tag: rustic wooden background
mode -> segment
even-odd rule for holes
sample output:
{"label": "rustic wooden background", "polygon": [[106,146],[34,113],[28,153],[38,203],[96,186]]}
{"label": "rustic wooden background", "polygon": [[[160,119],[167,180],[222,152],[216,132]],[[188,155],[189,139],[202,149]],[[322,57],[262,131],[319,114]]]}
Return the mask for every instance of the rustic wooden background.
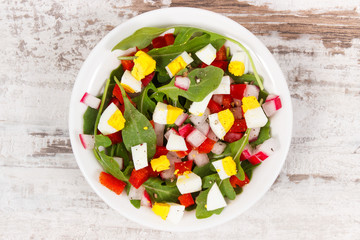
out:
{"label": "rustic wooden background", "polygon": [[[294,1],[284,0],[216,1],[162,0],[64,1],[0,0],[0,7],[0,232],[0,239],[95,239],[99,238],[138,239],[207,239],[211,238],[236,239],[360,239],[360,10],[360,0],[325,0],[321,1],[307,0]],[[291,148],[288,157],[280,175],[270,191],[252,208],[234,220],[214,229],[194,233],[182,234],[164,232],[148,229],[126,219],[108,207],[93,191],[84,179],[75,161],[70,144],[67,125],[69,101],[74,82],[81,65],[97,42],[117,25],[136,15],[153,9],[177,6],[199,7],[217,12],[229,17],[246,27],[262,40],[278,61],[287,79],[294,109],[294,128]]]}

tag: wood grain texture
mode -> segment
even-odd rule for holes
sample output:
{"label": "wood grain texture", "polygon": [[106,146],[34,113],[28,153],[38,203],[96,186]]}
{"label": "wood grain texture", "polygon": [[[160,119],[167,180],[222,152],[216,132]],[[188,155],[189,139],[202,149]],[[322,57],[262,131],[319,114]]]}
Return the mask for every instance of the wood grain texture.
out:
{"label": "wood grain texture", "polygon": [[[277,0],[223,1],[153,0],[89,1],[82,0],[68,1],[43,1],[37,0],[9,1],[1,0],[0,5],[0,54],[0,195],[0,239],[157,239],[210,239],[360,239],[360,106],[360,0],[350,0],[345,2],[330,0],[316,2],[310,0],[296,1]],[[287,79],[294,109],[294,128],[291,148],[282,172],[271,189],[256,205],[234,220],[215,229],[186,234],[169,233],[148,229],[129,221],[111,209],[94,193],[81,174],[73,157],[69,139],[67,123],[69,99],[77,73],[90,51],[102,37],[117,25],[138,14],[158,8],[176,6],[199,7],[220,13],[243,25],[259,37],[275,56]]]}

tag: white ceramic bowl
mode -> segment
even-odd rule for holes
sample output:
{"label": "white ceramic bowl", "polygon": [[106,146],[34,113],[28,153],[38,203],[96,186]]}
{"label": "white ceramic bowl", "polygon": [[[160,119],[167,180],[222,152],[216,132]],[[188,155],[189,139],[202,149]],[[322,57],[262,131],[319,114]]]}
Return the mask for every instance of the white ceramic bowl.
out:
{"label": "white ceramic bowl", "polygon": [[[127,218],[146,226],[157,229],[171,231],[193,231],[213,227],[235,218],[249,208],[265,194],[276,179],[286,158],[291,139],[292,125],[292,110],[290,97],[286,81],[275,59],[261,41],[246,29],[229,18],[213,12],[192,8],[168,8],[148,12],[135,17],[123,23],[114,29],[103,38],[91,52],[82,67],[76,80],[71,99],[69,117],[69,129],[72,148],[79,167],[89,184],[100,197],[111,207]],[[148,208],[137,209],[132,206],[124,193],[119,196],[110,191],[99,183],[98,178],[99,174],[102,169],[93,155],[92,151],[83,149],[78,136],[82,131],[83,120],[82,116],[86,109],[85,105],[79,102],[85,91],[95,94],[101,93],[105,80],[109,77],[111,70],[116,68],[120,64],[111,50],[119,41],[133,33],[137,29],[148,26],[162,27],[173,25],[187,25],[205,29],[231,37],[241,42],[250,52],[260,75],[264,77],[265,88],[270,92],[281,96],[283,107],[271,120],[271,126],[272,136],[278,139],[280,143],[280,149],[260,165],[254,172],[251,182],[245,187],[243,192],[233,201],[229,201],[227,206],[220,215],[214,215],[210,218],[198,220],[195,216],[195,211],[186,212],[181,222],[176,225],[164,221]]]}

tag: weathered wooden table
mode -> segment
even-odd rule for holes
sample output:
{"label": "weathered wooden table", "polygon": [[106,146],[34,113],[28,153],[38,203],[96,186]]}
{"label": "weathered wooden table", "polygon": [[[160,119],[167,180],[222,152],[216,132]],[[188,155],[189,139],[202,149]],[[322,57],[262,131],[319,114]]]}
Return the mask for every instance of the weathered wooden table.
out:
{"label": "weathered wooden table", "polygon": [[[360,239],[360,17],[360,0],[341,1],[331,0],[318,1],[308,0],[298,1],[272,0],[242,2],[238,1],[154,1],[150,0],[118,1],[83,0],[73,1],[4,1],[0,2],[0,43],[1,47],[0,74],[0,239],[67,239],[71,238],[166,239],[210,239]],[[169,233],[147,229],[126,219],[108,207],[93,191],[84,179],[75,161],[69,141],[67,120],[70,94],[77,74],[86,57],[99,40],[117,25],[136,15],[156,8],[185,6],[209,9],[229,17],[246,27],[261,39],[277,59],[288,81],[294,109],[294,128],[291,148],[288,157],[280,175],[270,191],[252,208],[234,220],[211,230],[186,234]]]}

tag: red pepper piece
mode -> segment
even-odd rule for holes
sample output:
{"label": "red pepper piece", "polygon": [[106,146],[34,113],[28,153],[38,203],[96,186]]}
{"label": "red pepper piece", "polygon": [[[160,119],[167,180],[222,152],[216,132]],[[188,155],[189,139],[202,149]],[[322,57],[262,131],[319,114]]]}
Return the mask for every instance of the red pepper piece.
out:
{"label": "red pepper piece", "polygon": [[242,138],[243,134],[244,133],[232,133],[228,132],[224,137],[224,141],[231,143],[236,141]]}
{"label": "red pepper piece", "polygon": [[156,152],[153,158],[158,158],[163,155],[167,155],[168,151],[165,146],[156,146]]}
{"label": "red pepper piece", "polygon": [[[121,104],[124,104],[123,98],[121,92],[120,87],[116,84],[113,90],[113,96],[114,96],[118,99]],[[135,108],[136,106],[136,105],[127,94],[126,92],[126,94],[127,96],[130,101],[133,105]]]}
{"label": "red pepper piece", "polygon": [[109,189],[114,192],[118,195],[120,195],[124,189],[126,185],[127,184],[107,173],[103,172],[101,172],[99,178],[100,183]]}
{"label": "red pepper piece", "polygon": [[136,53],[138,51],[142,51],[146,53],[150,51],[149,46],[142,49],[138,49],[140,48],[136,47]]}
{"label": "red pepper piece", "polygon": [[198,148],[198,152],[201,153],[210,153],[213,147],[216,142],[216,141],[213,140],[209,138],[207,138]]}
{"label": "red pepper piece", "polygon": [[246,84],[232,84],[230,87],[230,93],[233,98],[237,99],[242,100],[242,99],[244,96],[244,92],[246,88]]}
{"label": "red pepper piece", "polygon": [[150,124],[151,124],[153,128],[155,128],[154,121],[152,120],[151,119]]}
{"label": "red pepper piece", "polygon": [[131,184],[131,185],[137,189],[146,181],[147,181],[150,176],[151,172],[151,167],[148,166],[138,170],[133,169],[133,170],[129,179],[129,181]]}
{"label": "red pepper piece", "polygon": [[245,179],[242,181],[239,179],[234,175],[230,177],[230,182],[233,188],[240,187],[242,187],[250,182],[250,181],[247,175],[245,173]]}
{"label": "red pepper piece", "polygon": [[212,113],[217,113],[223,110],[221,106],[219,106],[221,105],[211,99],[209,102],[208,107],[211,113],[214,114]]}
{"label": "red pepper piece", "polygon": [[183,158],[189,154],[194,148],[187,142],[186,141],[186,145],[188,149],[187,151],[178,151],[175,153],[179,156],[177,157]]}
{"label": "red pepper piece", "polygon": [[121,65],[122,65],[124,70],[126,70],[131,71],[134,65],[134,64],[133,60],[121,60]]}
{"label": "red pepper piece", "polygon": [[[226,71],[228,66],[228,62],[226,61],[220,61],[216,60],[212,62],[211,65],[217,67],[221,68],[224,71]],[[203,63],[199,66],[202,68],[204,68],[208,66],[207,64]]]}
{"label": "red pepper piece", "polygon": [[188,161],[180,162],[176,162],[174,163],[175,169],[175,175],[177,176],[181,175],[185,172],[187,171],[191,171],[192,170],[193,160],[186,160]]}
{"label": "red pepper piece", "polygon": [[184,194],[178,197],[178,199],[180,202],[180,204],[186,207],[188,207],[195,204],[194,200],[191,194],[189,193],[185,194]]}
{"label": "red pepper piece", "polygon": [[122,132],[120,131],[107,135],[107,137],[109,137],[113,145],[114,144],[115,144],[123,142],[122,136]]}
{"label": "red pepper piece", "polygon": [[226,55],[226,49],[224,45],[218,50],[220,51],[217,51],[215,61],[218,60],[227,60]]}
{"label": "red pepper piece", "polygon": [[110,101],[109,106],[112,102],[113,103],[119,108],[120,108],[121,104],[119,100],[115,97],[112,97]]}
{"label": "red pepper piece", "polygon": [[223,100],[222,104],[224,109],[229,109],[233,106],[230,104],[234,101],[233,100],[231,96],[232,95],[223,95]]}
{"label": "red pepper piece", "polygon": [[152,40],[152,44],[154,48],[161,48],[167,46],[167,44],[165,38],[163,36],[159,36]]}
{"label": "red pepper piece", "polygon": [[228,131],[231,133],[241,133],[246,131],[247,129],[247,127],[245,119],[235,119],[234,123],[230,130]]}
{"label": "red pepper piece", "polygon": [[167,34],[165,34],[164,37],[165,41],[167,46],[172,45],[174,44],[175,38],[173,34],[171,33]]}
{"label": "red pepper piece", "polygon": [[141,81],[145,88],[150,82],[151,82],[155,74],[155,72],[152,73],[144,77]]}

